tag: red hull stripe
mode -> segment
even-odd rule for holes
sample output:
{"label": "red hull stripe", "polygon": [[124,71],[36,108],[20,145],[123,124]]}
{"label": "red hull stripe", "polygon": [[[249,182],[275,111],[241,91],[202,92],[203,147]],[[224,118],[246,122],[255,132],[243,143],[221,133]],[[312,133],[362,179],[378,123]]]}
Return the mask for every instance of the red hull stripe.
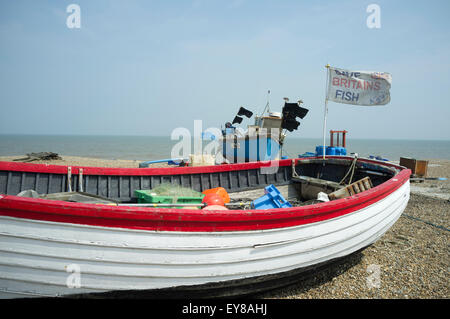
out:
{"label": "red hull stripe", "polygon": [[[206,232],[237,231],[272,229],[308,224],[333,218],[354,212],[377,202],[395,191],[408,181],[411,171],[404,168],[400,173],[384,183],[360,194],[334,201],[307,206],[277,209],[259,210],[204,211],[200,210],[176,209],[166,209],[85,204],[28,198],[6,195],[0,195],[0,215],[27,219],[107,227],[116,227],[132,229],[167,231]],[[185,168],[170,168],[154,169],[160,173],[171,171],[172,174],[193,173],[199,168],[202,172],[227,170],[231,168],[249,169],[261,167],[261,163],[247,163],[218,166]],[[112,169],[92,168],[98,175],[100,171],[110,174],[121,172],[125,175],[133,175],[129,172],[139,171],[140,176],[143,169]],[[59,166],[43,165],[52,173],[57,173],[53,170],[59,170]],[[280,166],[291,165],[291,160],[280,161]],[[0,170],[6,170],[4,163],[0,163]],[[41,165],[37,165],[42,167],[38,172],[45,172]],[[388,166],[399,167],[391,164],[384,164]],[[68,169],[63,166],[64,171]]]}

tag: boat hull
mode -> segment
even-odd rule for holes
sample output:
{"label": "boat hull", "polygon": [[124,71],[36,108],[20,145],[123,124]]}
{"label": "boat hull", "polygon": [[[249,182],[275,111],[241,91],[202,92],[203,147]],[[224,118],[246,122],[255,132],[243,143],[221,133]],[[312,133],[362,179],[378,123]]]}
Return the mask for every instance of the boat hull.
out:
{"label": "boat hull", "polygon": [[292,270],[305,268],[350,254],[374,242],[386,232],[403,212],[409,197],[409,183],[379,202],[356,212],[325,221],[292,227],[259,231],[229,232],[169,232],[134,230],[39,221],[1,216],[1,234],[0,289],[3,297],[52,296],[126,290],[146,290],[215,283],[281,273]]}
{"label": "boat hull", "polygon": [[337,201],[289,209],[257,210],[203,213],[199,211],[160,209],[149,215],[143,208],[117,212],[118,208],[101,205],[62,203],[0,194],[0,298],[46,297],[137,291],[167,291],[180,289],[197,293],[215,286],[230,289],[224,294],[243,293],[241,287],[271,281],[279,275],[296,274],[351,254],[373,243],[383,235],[401,215],[409,200],[409,171],[402,171],[387,182],[361,194]]}

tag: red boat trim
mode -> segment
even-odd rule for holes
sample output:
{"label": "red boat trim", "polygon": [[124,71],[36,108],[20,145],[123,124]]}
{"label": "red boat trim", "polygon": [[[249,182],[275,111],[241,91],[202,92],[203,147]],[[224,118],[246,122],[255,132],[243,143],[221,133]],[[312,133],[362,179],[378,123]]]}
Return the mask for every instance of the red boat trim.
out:
{"label": "red boat trim", "polygon": [[[72,174],[78,174],[80,168],[83,168],[83,175],[112,175],[135,176],[168,175],[191,174],[203,173],[222,172],[238,170],[257,169],[270,166],[270,162],[251,162],[253,163],[231,164],[195,167],[175,167],[153,168],[117,168],[97,167],[71,166],[72,170]],[[46,173],[61,174],[67,174],[67,166],[60,165],[36,164],[13,162],[0,162],[0,170],[24,172]],[[292,160],[281,160],[272,162],[282,166],[288,166],[292,165]]]}
{"label": "red boat trim", "polygon": [[[81,167],[83,170],[83,175],[111,175],[134,176],[169,175],[208,173],[222,172],[239,170],[258,169],[275,165],[283,167],[292,165],[292,159],[273,161],[262,162],[264,161],[245,163],[218,165],[194,167],[175,167],[153,168],[118,168],[98,167],[76,166],[70,166],[72,169],[72,174],[78,174]],[[0,161],[0,170],[23,172],[48,173],[59,174],[67,174],[67,165],[36,164],[16,162],[4,162]],[[398,167],[393,164],[364,159],[359,161],[392,167]],[[351,160],[354,158],[339,156],[327,156],[326,159],[342,159]],[[310,157],[307,159],[321,159],[321,157]],[[303,159],[297,158],[295,164]]]}
{"label": "red boat trim", "polygon": [[[211,232],[234,231],[242,231],[272,229],[302,225],[326,220],[354,212],[373,204],[391,194],[408,181],[411,171],[405,168],[388,181],[362,193],[338,200],[307,206],[277,209],[261,210],[245,210],[209,211],[182,209],[166,209],[86,204],[18,197],[9,195],[0,195],[0,215],[28,219],[106,227],[113,227],[159,231]],[[146,169],[91,168],[91,174],[97,174],[101,173],[123,175],[143,174],[143,170],[148,170],[148,175],[165,173],[169,174],[191,174],[195,172],[212,172],[241,169],[260,168],[264,163],[246,163],[205,167]],[[40,169],[31,167],[27,164],[19,163],[11,163],[17,170],[34,171],[44,172],[42,165],[38,165]],[[54,173],[60,170],[66,172],[67,166],[44,165],[49,172]],[[281,160],[278,165],[283,166],[292,165],[291,160]],[[4,163],[0,163],[0,170],[6,170]],[[401,168],[392,164],[384,163],[383,165]],[[380,165],[375,161],[363,160]]]}

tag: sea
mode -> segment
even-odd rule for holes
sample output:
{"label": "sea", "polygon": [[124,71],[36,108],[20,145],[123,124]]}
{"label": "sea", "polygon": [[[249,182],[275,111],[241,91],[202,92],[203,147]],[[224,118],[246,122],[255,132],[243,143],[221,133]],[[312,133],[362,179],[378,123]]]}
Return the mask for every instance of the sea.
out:
{"label": "sea", "polygon": [[[171,158],[172,148],[181,140],[173,140],[169,137],[159,136],[97,136],[79,135],[75,136],[63,135],[0,135],[0,156],[17,156],[35,152],[52,152],[68,156],[76,156],[107,159],[123,159],[145,161]],[[358,153],[358,157],[368,157],[373,156],[397,162],[401,157],[410,157],[418,159],[445,159],[450,160],[450,140],[413,140],[347,139],[347,153]],[[314,152],[317,145],[322,145],[322,138],[296,138],[287,136],[282,154],[291,158],[307,152]],[[203,147],[207,146],[208,141],[203,141]],[[192,154],[194,142],[192,140]]]}

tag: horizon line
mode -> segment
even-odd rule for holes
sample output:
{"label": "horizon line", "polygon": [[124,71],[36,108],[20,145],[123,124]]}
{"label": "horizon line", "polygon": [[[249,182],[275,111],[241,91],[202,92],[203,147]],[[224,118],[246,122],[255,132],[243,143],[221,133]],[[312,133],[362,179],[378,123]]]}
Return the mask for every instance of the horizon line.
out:
{"label": "horizon line", "polygon": [[[88,134],[69,134],[41,133],[37,134],[25,133],[0,133],[0,136],[41,136],[80,137],[90,137],[94,136],[99,137],[166,137],[170,138],[170,135],[155,135],[151,134],[147,135],[141,134]],[[357,138],[347,137],[347,140],[385,140],[408,141],[450,141],[450,139],[422,138],[384,138],[380,137],[368,138]],[[313,137],[307,136],[303,137],[295,136],[290,136],[289,139],[323,139],[323,137]]]}

